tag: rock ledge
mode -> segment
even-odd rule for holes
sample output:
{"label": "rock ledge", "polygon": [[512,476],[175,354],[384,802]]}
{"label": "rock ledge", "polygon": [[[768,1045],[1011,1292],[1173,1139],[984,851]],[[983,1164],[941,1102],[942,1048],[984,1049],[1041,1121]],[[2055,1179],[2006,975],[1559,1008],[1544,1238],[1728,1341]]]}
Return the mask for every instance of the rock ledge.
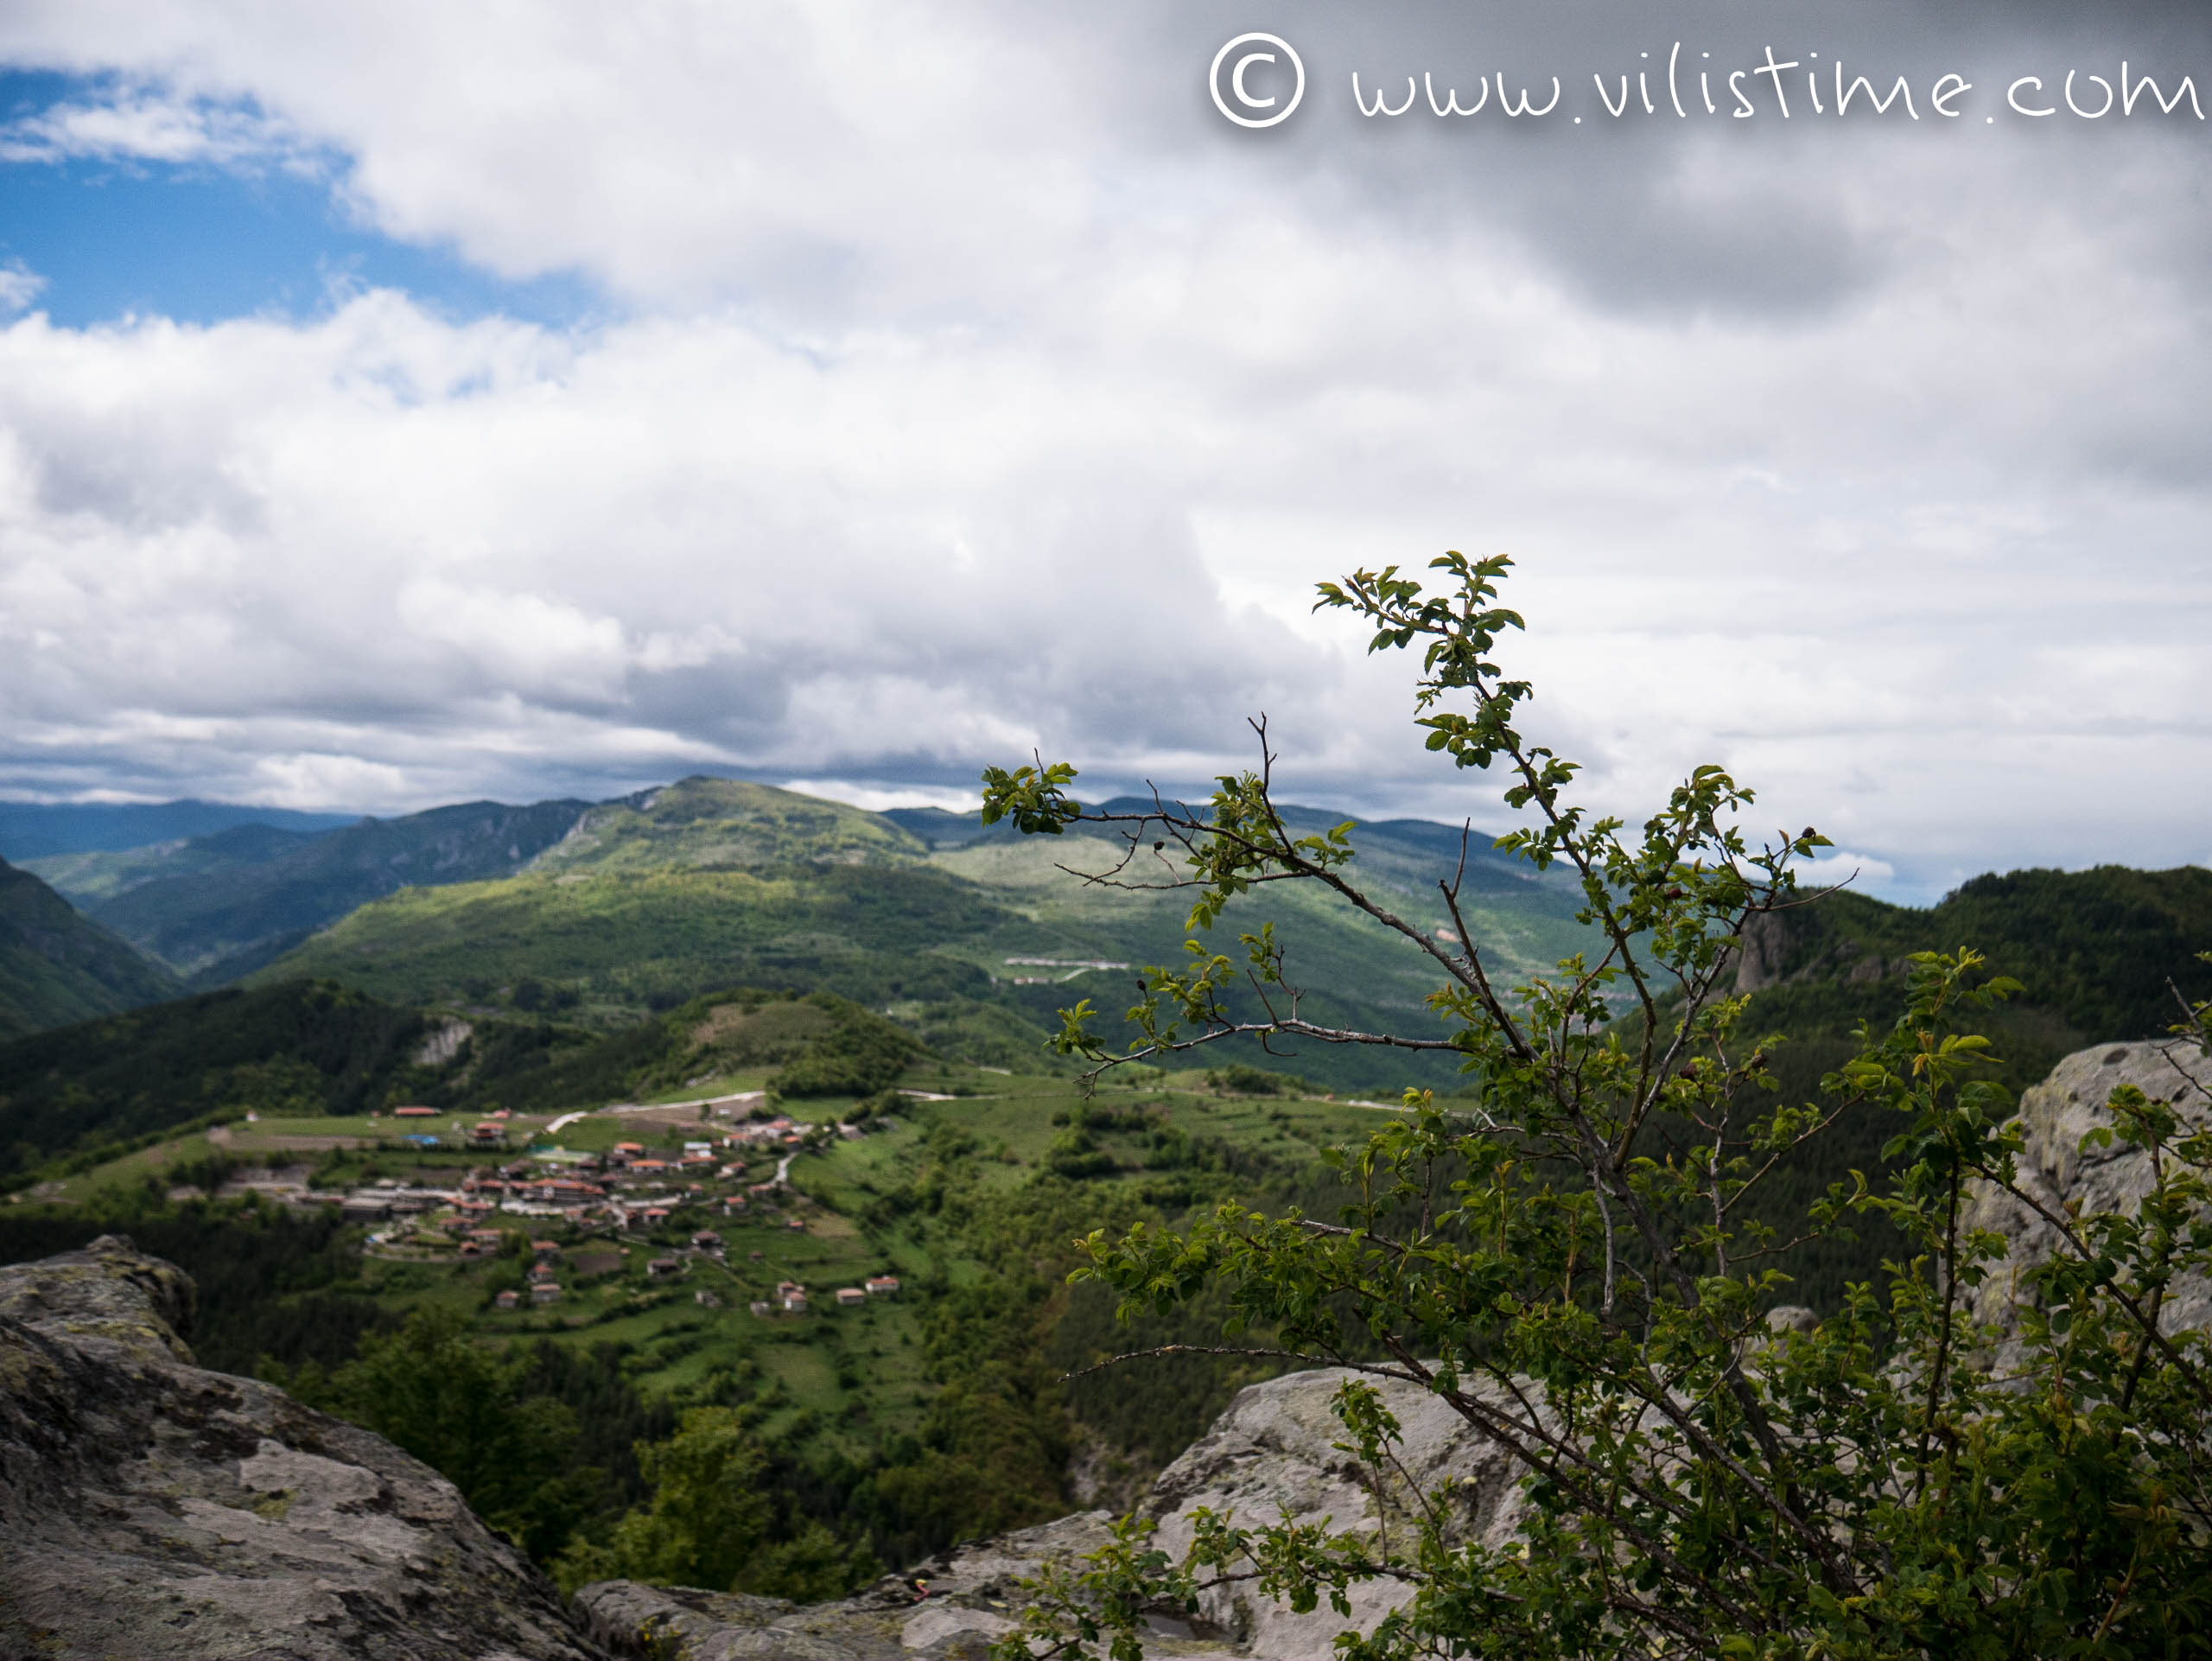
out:
{"label": "rock ledge", "polygon": [[571,1623],[551,1585],[470,1512],[449,1482],[377,1435],[304,1407],[270,1384],[197,1368],[180,1329],[189,1321],[194,1289],[182,1272],[111,1235],[77,1252],[0,1270],[0,1654],[77,1661],[122,1657],[143,1661],[597,1661],[603,1652]]}

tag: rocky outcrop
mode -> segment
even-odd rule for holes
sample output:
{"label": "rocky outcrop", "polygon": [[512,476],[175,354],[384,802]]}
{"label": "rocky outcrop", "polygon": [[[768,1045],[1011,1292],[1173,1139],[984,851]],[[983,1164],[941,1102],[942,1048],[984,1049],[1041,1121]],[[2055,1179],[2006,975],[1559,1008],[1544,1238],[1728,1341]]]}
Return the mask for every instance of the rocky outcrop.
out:
{"label": "rocky outcrop", "polygon": [[[2191,1043],[2166,1040],[2101,1046],[2065,1057],[2046,1080],[2023,1091],[2018,1110],[2024,1146],[2018,1162],[2018,1186],[2053,1213],[2106,1210],[2132,1211],[2152,1188],[2152,1160],[2143,1149],[2116,1140],[2108,1146],[2081,1149],[2085,1134],[2112,1121],[2103,1108],[2115,1089],[2133,1084],[2152,1099],[2171,1103],[2184,1122],[2200,1127],[2212,1122],[2212,1104],[2190,1075],[2212,1080],[2212,1067]],[[2050,1258],[2061,1242],[2057,1229],[2031,1207],[2005,1191],[1982,1185],[1976,1189],[1962,1219],[1969,1226],[1999,1231],[2009,1241],[2008,1261],[1977,1289],[1973,1308],[1976,1319],[2005,1327],[2017,1299],[2024,1295],[2022,1272]],[[2183,1273],[2169,1286],[2161,1311],[2161,1327],[2168,1333],[2212,1327],[2212,1288],[2200,1274]]]}
{"label": "rocky outcrop", "polygon": [[273,1386],[197,1368],[185,1340],[194,1295],[187,1276],[113,1236],[74,1253],[0,1270],[0,1654],[55,1658],[249,1658],[267,1661],[589,1661],[601,1652],[568,1618],[552,1586],[474,1517],[448,1481],[378,1436],[304,1407]]}
{"label": "rocky outcrop", "polygon": [[[1453,1533],[1503,1543],[1518,1521],[1516,1472],[1512,1462],[1438,1397],[1404,1382],[1372,1379],[1403,1430],[1396,1471],[1380,1480],[1333,1445],[1345,1437],[1328,1403],[1349,1372],[1331,1368],[1289,1375],[1243,1390],[1204,1437],[1160,1473],[1146,1509],[1159,1523],[1158,1543],[1179,1556],[1192,1540],[1194,1512],[1205,1506],[1248,1525],[1331,1519],[1338,1528],[1390,1534],[1392,1544],[1411,1543],[1416,1485],[1444,1504]],[[688,1661],[791,1657],[796,1661],[893,1661],[894,1657],[976,1658],[1018,1621],[1022,1581],[1048,1562],[1093,1551],[1108,1540],[1109,1513],[1098,1510],[953,1550],[843,1602],[798,1607],[772,1600],[610,1581],[582,1589],[575,1603],[597,1639],[621,1653],[641,1656],[674,1652]],[[1349,1621],[1324,1607],[1304,1615],[1237,1587],[1208,1593],[1192,1620],[1163,1611],[1153,1617],[1145,1648],[1152,1657],[1248,1656],[1274,1661],[1328,1661],[1337,1633],[1351,1625],[1368,1631],[1407,1594],[1395,1583],[1373,1582],[1354,1590]]]}
{"label": "rocky outcrop", "polygon": [[[620,1653],[637,1656],[675,1653],[686,1661],[740,1661],[741,1658],[797,1661],[976,1660],[1018,1622],[1021,1581],[1035,1576],[1048,1562],[1068,1560],[1101,1547],[1109,1539],[1109,1513],[1097,1510],[955,1549],[899,1575],[887,1576],[852,1599],[800,1607],[779,1600],[610,1581],[587,1587],[576,1594],[576,1607],[598,1640]],[[1199,1642],[1163,1620],[1147,1651],[1161,1655],[1224,1652],[1224,1645]]]}
{"label": "rocky outcrop", "polygon": [[[1379,1474],[1334,1445],[1348,1439],[1329,1403],[1351,1371],[1326,1368],[1288,1375],[1243,1389],[1205,1435],[1165,1469],[1156,1481],[1147,1509],[1160,1522],[1159,1543],[1177,1556],[1191,1544],[1198,1509],[1230,1513],[1244,1526],[1328,1519],[1338,1529],[1384,1537],[1384,1543],[1400,1550],[1412,1546],[1421,1492],[1442,1508],[1450,1535],[1502,1546],[1521,1517],[1517,1462],[1477,1431],[1443,1399],[1411,1383],[1369,1377],[1402,1429],[1402,1441],[1393,1449],[1396,1468]],[[1351,1589],[1350,1621],[1324,1605],[1303,1615],[1237,1585],[1205,1593],[1198,1613],[1206,1625],[1230,1636],[1247,1653],[1276,1661],[1327,1661],[1337,1634],[1351,1625],[1366,1632],[1410,1594],[1399,1582],[1374,1581]]]}

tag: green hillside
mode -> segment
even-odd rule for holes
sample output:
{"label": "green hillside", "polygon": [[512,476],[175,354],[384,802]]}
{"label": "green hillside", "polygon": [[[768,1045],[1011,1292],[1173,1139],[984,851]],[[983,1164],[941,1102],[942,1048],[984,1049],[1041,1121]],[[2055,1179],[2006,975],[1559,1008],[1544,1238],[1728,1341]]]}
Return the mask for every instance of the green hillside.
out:
{"label": "green hillside", "polygon": [[39,877],[0,861],[0,1040],[174,996],[180,989],[173,977],[76,911]]}
{"label": "green hillside", "polygon": [[499,881],[406,890],[361,908],[257,974],[256,983],[303,974],[332,977],[398,1001],[513,1005],[518,990],[575,1018],[610,1027],[716,986],[740,983],[820,987],[875,1002],[988,990],[983,973],[937,949],[989,928],[1001,918],[992,896],[939,870],[841,865],[764,875],[738,871],[531,875]]}
{"label": "green hillside", "polygon": [[1752,945],[1738,971],[1738,989],[1753,994],[1749,1027],[1789,1032],[1808,1059],[1788,1064],[1807,1088],[1816,1061],[1839,1053],[1859,1021],[1891,1019],[1901,997],[1906,959],[1912,952],[1971,945],[1988,958],[1989,971],[2021,982],[2023,992],[1992,1016],[1992,1030],[2004,1041],[2003,1076],[2015,1089],[2038,1079],[2064,1054],[2094,1043],[2161,1036],[2182,1013],[2175,991],[2198,999],[2212,994],[2212,968],[2196,961],[2196,953],[2212,949],[2212,872],[2195,866],[2151,873],[2108,865],[2085,871],[2027,870],[1976,877],[1930,908],[1899,907],[1845,890],[1778,916]]}
{"label": "green hillside", "polygon": [[[610,1030],[716,987],[747,984],[830,990],[898,1015],[944,1053],[988,1065],[1034,1066],[1058,1006],[1088,995],[1109,1008],[1133,968],[1181,957],[1183,899],[1087,887],[1055,863],[1102,869],[1115,850],[1096,837],[1032,845],[969,814],[907,809],[881,815],[745,780],[694,777],[607,804],[470,805],[315,834],[254,824],[136,850],[57,854],[41,868],[86,912],[201,986],[330,977],[394,1002],[563,1019]],[[1427,978],[1416,958],[1370,920],[1329,897],[1279,890],[1242,907],[1217,929],[1218,950],[1236,953],[1236,933],[1271,920],[1292,933],[1294,969],[1313,1016],[1364,1028],[1423,1021]],[[1468,920],[1509,978],[1547,964],[1580,943],[1573,883],[1498,856],[1478,837],[1468,848],[1464,885]],[[1445,826],[1400,821],[1359,825],[1357,875],[1410,920],[1433,927],[1446,920],[1433,885],[1459,865],[1459,835]],[[1359,1053],[1295,1058],[1317,1079],[1352,1091],[1450,1081],[1450,1064]],[[1299,830],[1325,828],[1342,816],[1293,807]]]}
{"label": "green hillside", "polygon": [[546,850],[531,867],[536,872],[646,873],[680,870],[770,870],[789,866],[847,864],[899,865],[918,862],[925,846],[889,819],[844,805],[749,781],[697,776],[586,811],[560,843]]}
{"label": "green hillside", "polygon": [[826,1094],[860,1098],[884,1089],[928,1052],[908,1031],[826,992],[790,1000],[774,993],[735,991],[711,995],[609,1034],[546,1021],[472,1021],[379,999],[327,982],[296,980],[251,990],[227,989],[0,1042],[0,1183],[66,1162],[87,1169],[113,1151],[215,1117],[359,1117],[402,1102],[471,1113],[499,1105],[550,1114],[638,1097],[648,1100],[732,1076],[798,1100]]}
{"label": "green hillside", "polygon": [[39,1033],[0,1046],[0,1179],[36,1168],[52,1157],[130,1141],[220,1111],[306,1113],[359,1112],[381,1104],[394,1090],[409,1098],[434,1090],[466,1064],[466,1058],[424,1051],[443,1021],[332,985],[299,982],[250,992],[231,990],[169,1002]]}
{"label": "green hillside", "polygon": [[[741,984],[823,990],[891,1012],[944,1053],[988,1065],[1035,1066],[1058,1008],[1085,996],[1110,1009],[1142,965],[1180,959],[1188,897],[1089,886],[1058,865],[1103,870],[1116,850],[1095,837],[1020,843],[996,836],[915,836],[887,818],[754,784],[699,779],[589,813],[526,875],[497,881],[404,890],[359,909],[259,971],[258,980],[302,975],[334,978],[395,1001],[483,1009],[558,1008],[567,1018],[608,1028],[716,987]],[[1291,965],[1313,1017],[1368,1028],[1423,1025],[1431,978],[1403,942],[1334,897],[1278,888],[1234,906],[1214,932],[1221,950],[1241,956],[1236,935],[1272,920],[1293,945]],[[1582,944],[1571,883],[1529,881],[1482,845],[1471,860],[1464,910],[1485,949],[1510,977],[1546,965]],[[1358,874],[1411,920],[1434,927],[1445,920],[1433,883],[1457,863],[1458,837],[1431,825],[1432,846],[1405,833],[1363,832]],[[1325,1048],[1271,1061],[1335,1088],[1359,1091],[1451,1082],[1449,1061]]]}

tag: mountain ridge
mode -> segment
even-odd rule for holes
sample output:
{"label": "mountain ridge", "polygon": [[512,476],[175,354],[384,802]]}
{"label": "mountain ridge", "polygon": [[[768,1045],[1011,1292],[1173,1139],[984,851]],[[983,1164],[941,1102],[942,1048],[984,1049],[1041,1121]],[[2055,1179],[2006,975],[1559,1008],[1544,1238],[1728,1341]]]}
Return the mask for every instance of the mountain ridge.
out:
{"label": "mountain ridge", "polygon": [[0,1040],[158,1001],[182,990],[175,977],[144,958],[124,942],[83,915],[35,874],[0,861]]}

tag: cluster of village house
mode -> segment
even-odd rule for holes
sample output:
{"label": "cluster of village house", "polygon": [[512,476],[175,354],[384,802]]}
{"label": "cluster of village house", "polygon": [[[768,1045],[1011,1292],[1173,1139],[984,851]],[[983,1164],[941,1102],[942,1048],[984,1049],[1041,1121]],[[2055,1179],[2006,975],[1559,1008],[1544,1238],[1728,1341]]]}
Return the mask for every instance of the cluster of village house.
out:
{"label": "cluster of village house", "polygon": [[[531,1242],[535,1261],[528,1272],[528,1296],[533,1306],[557,1303],[563,1295],[556,1262],[563,1249],[559,1242],[541,1239]],[[707,1256],[719,1262],[728,1260],[721,1237],[712,1230],[702,1230],[692,1235],[687,1253],[655,1257],[646,1264],[649,1280],[677,1279],[687,1271],[690,1257]],[[773,1299],[753,1301],[749,1310],[757,1317],[772,1318],[779,1314],[804,1314],[810,1308],[804,1284],[787,1280],[778,1282]],[[832,1295],[838,1308],[863,1306],[869,1299],[897,1295],[901,1283],[895,1276],[885,1275],[868,1278],[861,1286],[840,1288]],[[468,1240],[484,1250],[496,1250],[502,1241],[500,1230],[471,1230]],[[510,1311],[520,1306],[523,1294],[510,1289],[495,1295],[496,1307]],[[591,1272],[619,1264],[619,1256],[596,1264],[588,1252],[579,1258],[577,1266]],[[700,1302],[718,1308],[720,1300],[704,1290],[696,1295]]]}
{"label": "cluster of village house", "polygon": [[[653,1156],[641,1142],[621,1142],[603,1155],[542,1155],[469,1173],[457,1189],[422,1188],[405,1183],[381,1182],[361,1186],[340,1196],[302,1193],[302,1200],[337,1199],[349,1219],[372,1222],[432,1211],[450,1210],[448,1225],[460,1232],[470,1219],[494,1210],[528,1215],[561,1215],[579,1222],[607,1222],[621,1228],[657,1225],[678,1205],[719,1205],[726,1216],[738,1216],[763,1206],[771,1210],[782,1185],[773,1179],[741,1186],[747,1167],[733,1155],[745,1149],[796,1150],[817,1130],[813,1125],[781,1117],[716,1130],[709,1139],[686,1141],[673,1159]],[[504,1149],[506,1126],[498,1120],[486,1120],[467,1132],[467,1147]],[[442,1145],[437,1136],[417,1134],[405,1138],[421,1146]],[[434,1111],[402,1107],[395,1116],[420,1117]]]}
{"label": "cluster of village house", "polygon": [[[679,1206],[718,1206],[728,1218],[780,1217],[781,1180],[744,1183],[747,1166],[732,1155],[751,1149],[781,1154],[803,1147],[816,1126],[779,1117],[721,1129],[708,1140],[686,1141],[674,1158],[657,1158],[641,1142],[620,1142],[603,1155],[535,1156],[472,1170],[452,1189],[384,1181],[357,1187],[340,1196],[303,1190],[293,1197],[310,1203],[336,1200],[348,1219],[377,1224],[406,1218],[416,1241],[427,1225],[451,1238],[463,1260],[496,1254],[506,1231],[486,1225],[493,1212],[559,1218],[579,1225],[625,1231],[657,1228]],[[561,1243],[540,1238],[531,1243],[535,1260],[528,1274],[527,1298],[533,1306],[556,1303],[564,1295],[558,1267]],[[696,1231],[681,1254],[655,1257],[647,1265],[648,1278],[664,1280],[683,1276],[693,1256],[727,1261],[721,1237],[710,1228]],[[755,1316],[805,1313],[809,1306],[804,1286],[785,1281],[772,1298],[751,1303]],[[899,1291],[896,1276],[880,1276],[833,1294],[838,1307],[853,1307]],[[505,1149],[507,1128],[503,1116],[474,1124],[463,1140],[470,1149]],[[587,1251],[575,1264],[588,1274],[619,1266],[619,1253],[594,1264]],[[501,1309],[519,1308],[525,1294],[506,1289],[494,1299]],[[435,1117],[434,1109],[400,1107],[394,1117],[417,1120]],[[421,1146],[443,1146],[435,1135],[413,1134],[404,1139]],[[801,1218],[781,1218],[784,1227],[803,1231]],[[711,1293],[696,1294],[702,1304],[719,1304]]]}
{"label": "cluster of village house", "polygon": [[[748,1307],[755,1317],[772,1318],[779,1314],[804,1314],[809,1307],[806,1288],[800,1282],[785,1281],[778,1282],[773,1299],[753,1301]],[[867,1278],[861,1286],[840,1288],[832,1295],[838,1307],[849,1308],[863,1305],[871,1298],[896,1295],[901,1284],[896,1276],[886,1275]]]}

